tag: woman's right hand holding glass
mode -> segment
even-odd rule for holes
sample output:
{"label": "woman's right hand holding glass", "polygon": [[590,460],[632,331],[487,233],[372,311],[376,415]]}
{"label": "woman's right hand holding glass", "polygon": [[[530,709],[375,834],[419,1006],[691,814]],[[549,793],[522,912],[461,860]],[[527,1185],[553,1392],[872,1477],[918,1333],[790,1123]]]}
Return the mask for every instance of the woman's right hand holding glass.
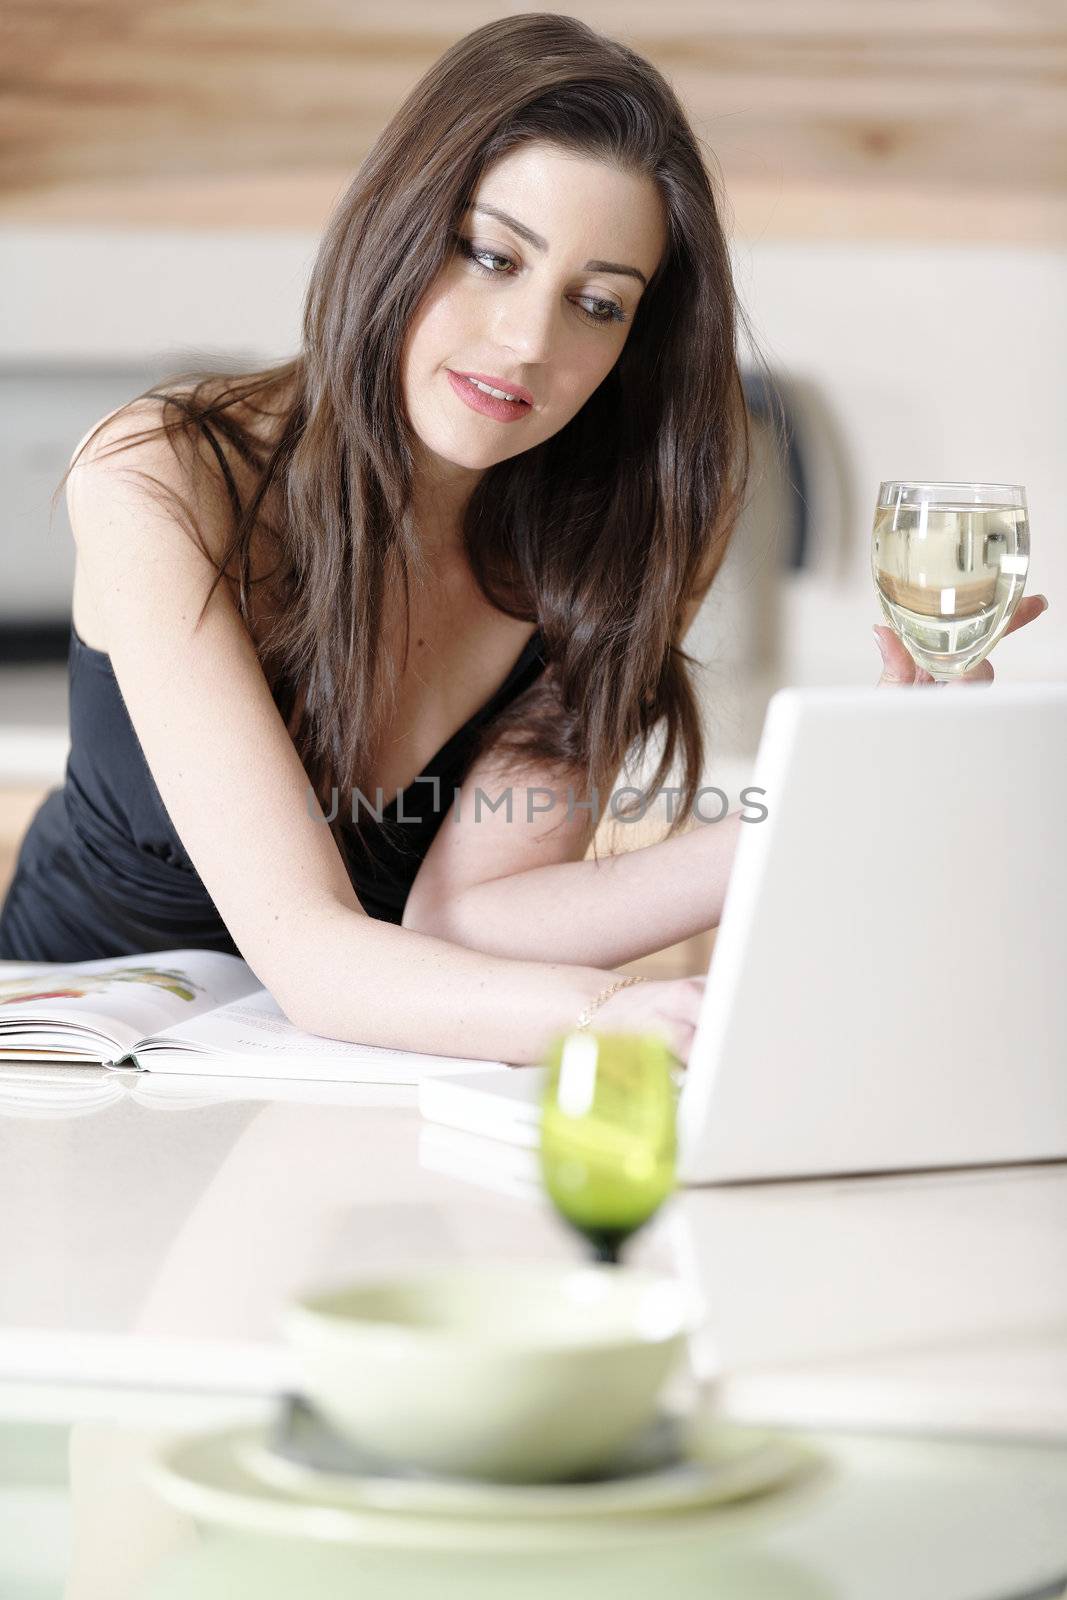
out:
{"label": "woman's right hand holding glass", "polygon": [[[883,661],[883,669],[876,686],[922,686],[937,683],[931,674],[917,664],[904,644],[891,627],[878,623],[873,629]],[[1046,610],[1049,603],[1046,596],[1039,594],[1021,599],[1011,621],[1004,631],[1003,637],[1032,622]],[[955,682],[960,684],[989,683],[994,680],[994,670],[989,660],[984,660],[976,667]],[[950,681],[947,686],[956,686]]]}

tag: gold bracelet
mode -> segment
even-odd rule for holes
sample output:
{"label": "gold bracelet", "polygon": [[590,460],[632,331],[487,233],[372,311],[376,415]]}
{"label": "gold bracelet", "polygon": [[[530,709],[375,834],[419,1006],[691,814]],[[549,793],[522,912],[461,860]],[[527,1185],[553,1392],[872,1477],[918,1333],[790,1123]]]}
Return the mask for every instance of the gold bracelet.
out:
{"label": "gold bracelet", "polygon": [[629,985],[646,980],[643,975],[629,975],[618,980],[603,990],[581,1010],[575,1025],[576,1032],[586,1029],[596,1009],[612,995],[616,992]]}

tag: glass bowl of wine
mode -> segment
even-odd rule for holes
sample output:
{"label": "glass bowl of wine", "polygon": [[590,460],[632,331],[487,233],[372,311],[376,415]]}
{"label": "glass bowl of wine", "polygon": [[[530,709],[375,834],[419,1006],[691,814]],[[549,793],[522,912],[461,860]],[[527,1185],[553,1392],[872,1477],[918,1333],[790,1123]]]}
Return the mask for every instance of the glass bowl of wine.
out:
{"label": "glass bowl of wine", "polygon": [[872,541],[872,572],[882,612],[917,664],[942,683],[961,678],[984,660],[1008,626],[1023,594],[1029,562],[1029,522],[1025,489],[1020,485],[952,482],[887,481],[880,484]]}

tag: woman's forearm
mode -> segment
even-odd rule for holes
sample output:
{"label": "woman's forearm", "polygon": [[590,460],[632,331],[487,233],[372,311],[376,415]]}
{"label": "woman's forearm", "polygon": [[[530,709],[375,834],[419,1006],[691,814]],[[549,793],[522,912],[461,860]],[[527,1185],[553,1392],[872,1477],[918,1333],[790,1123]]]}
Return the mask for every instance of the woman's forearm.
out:
{"label": "woman's forearm", "polygon": [[488,954],[529,961],[587,962],[600,969],[611,969],[668,947],[718,925],[741,826],[739,810],[714,823],[703,823],[675,837],[600,860],[556,863],[476,884],[432,912],[421,911],[416,925],[423,931]]}
{"label": "woman's forearm", "polygon": [[506,959],[464,947],[441,938],[374,919],[347,905],[334,901],[327,907],[309,914],[299,939],[294,940],[286,993],[275,997],[294,1025],[323,1036],[390,1048],[524,1064],[539,1061],[550,1038],[571,1028],[584,1005],[616,976],[591,964]]}

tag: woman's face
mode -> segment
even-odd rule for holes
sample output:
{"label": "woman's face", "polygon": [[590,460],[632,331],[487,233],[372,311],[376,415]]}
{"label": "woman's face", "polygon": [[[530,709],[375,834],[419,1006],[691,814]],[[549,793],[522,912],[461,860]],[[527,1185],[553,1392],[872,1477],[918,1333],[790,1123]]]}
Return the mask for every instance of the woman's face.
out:
{"label": "woman's face", "polygon": [[[664,209],[653,181],[542,143],[528,143],[510,152],[487,171],[457,229],[456,251],[421,302],[404,341],[401,378],[408,417],[427,454],[425,462],[436,482],[471,486],[489,466],[526,451],[562,429],[609,374],[623,349],[644,291],[668,243]],[[519,386],[532,397],[532,405],[505,405],[502,417],[482,409],[463,373],[485,375],[507,392]]]}

